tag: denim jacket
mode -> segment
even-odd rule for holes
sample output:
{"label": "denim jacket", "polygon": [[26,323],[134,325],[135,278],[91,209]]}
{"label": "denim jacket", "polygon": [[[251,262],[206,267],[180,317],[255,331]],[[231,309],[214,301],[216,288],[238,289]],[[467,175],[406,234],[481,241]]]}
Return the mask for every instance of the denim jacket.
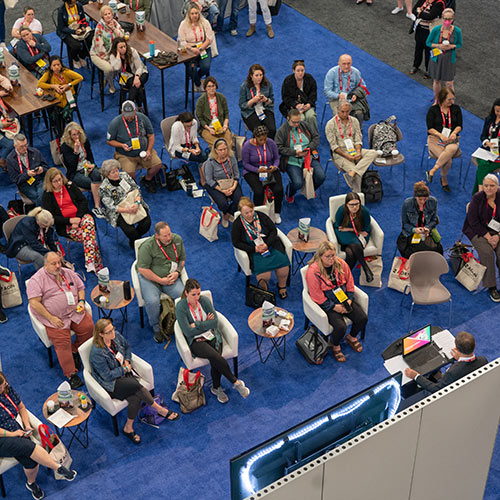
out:
{"label": "denim jacket", "polygon": [[[402,208],[402,233],[406,236],[410,236],[414,231],[417,225],[419,214],[417,200],[413,197],[409,197],[404,202]],[[427,200],[423,212],[424,212],[425,226],[430,230],[434,229],[438,223],[437,212],[437,199],[431,196]]]}

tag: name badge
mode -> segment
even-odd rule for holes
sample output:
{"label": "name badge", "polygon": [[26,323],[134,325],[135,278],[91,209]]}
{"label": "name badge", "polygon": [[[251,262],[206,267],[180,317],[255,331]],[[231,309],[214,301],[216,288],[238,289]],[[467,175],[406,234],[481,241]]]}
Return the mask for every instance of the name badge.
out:
{"label": "name badge", "polygon": [[204,59],[208,57],[208,55],[206,51],[207,50],[204,50],[200,52],[200,55],[201,59]]}
{"label": "name badge", "polygon": [[121,72],[119,81],[120,85],[126,85],[129,77],[130,76],[126,73]]}
{"label": "name badge", "polygon": [[334,295],[340,303],[342,303],[349,299],[348,298],[344,291],[340,287],[338,288],[333,290]]}
{"label": "name badge", "polygon": [[182,152],[182,158],[187,159],[191,158],[190,157],[190,152],[188,151],[184,151],[186,152]]}
{"label": "name badge", "polygon": [[117,352],[115,356],[115,357],[120,364],[123,364],[124,358],[123,354],[119,352]]}
{"label": "name badge", "polygon": [[40,67],[40,68],[44,68],[47,64],[47,63],[44,59],[40,59],[36,61],[36,65]]}
{"label": "name badge", "polygon": [[221,131],[222,127],[222,126],[219,119],[218,118],[214,118],[211,122],[212,127],[213,127],[216,134],[217,134]]}
{"label": "name badge", "polygon": [[74,96],[71,90],[69,88],[66,92],[65,90],[65,95],[70,108],[72,108],[76,107],[76,103],[74,99]]}
{"label": "name badge", "polygon": [[178,267],[178,266],[177,262],[171,262],[170,273],[176,272]]}
{"label": "name badge", "polygon": [[349,154],[353,156],[357,155],[356,154],[356,151],[352,140],[349,138],[344,140],[345,146],[348,153]]}
{"label": "name badge", "polygon": [[301,144],[297,144],[295,145],[294,146],[294,150],[297,152],[302,152],[302,146]]}
{"label": "name badge", "polygon": [[76,305],[75,299],[73,293],[70,291],[66,291],[65,293],[67,300],[67,304],[70,305]]}
{"label": "name badge", "polygon": [[262,183],[263,182],[268,180],[268,173],[266,172],[259,172],[259,179]]}
{"label": "name badge", "polygon": [[133,151],[134,150],[139,150],[141,146],[140,145],[140,141],[138,137],[135,137],[131,139],[131,143]]}
{"label": "name badge", "polygon": [[488,224],[488,227],[494,231],[495,232],[500,232],[500,222],[492,218]]}
{"label": "name badge", "polygon": [[422,238],[420,234],[418,233],[414,233],[412,237],[411,244],[417,244],[421,242]]}
{"label": "name badge", "polygon": [[119,185],[125,192],[127,192],[129,191],[131,186],[130,185],[125,179],[121,179]]}
{"label": "name badge", "polygon": [[451,129],[446,127],[443,127],[442,132],[441,131],[442,135],[443,135],[448,138],[449,137],[451,133]]}
{"label": "name badge", "polygon": [[264,106],[262,103],[257,103],[255,106],[255,111],[260,121],[265,120],[266,116],[265,117]]}
{"label": "name badge", "polygon": [[255,244],[256,246],[260,246],[260,245],[264,244],[264,242],[261,236],[258,236],[255,240]]}
{"label": "name badge", "polygon": [[498,155],[499,153],[499,139],[497,138],[492,139],[490,141],[492,145],[492,146],[490,149],[492,153]]}
{"label": "name badge", "polygon": [[28,185],[30,185],[34,183],[35,182],[35,178],[32,176],[30,177],[29,177],[27,181],[26,181]]}

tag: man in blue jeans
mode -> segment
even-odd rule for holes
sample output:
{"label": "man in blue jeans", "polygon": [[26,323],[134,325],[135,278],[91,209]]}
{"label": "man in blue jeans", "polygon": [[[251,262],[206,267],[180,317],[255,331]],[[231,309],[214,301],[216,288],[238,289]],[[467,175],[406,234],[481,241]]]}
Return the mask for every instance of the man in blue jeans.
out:
{"label": "man in blue jeans", "polygon": [[7,172],[12,182],[16,185],[20,192],[31,200],[36,206],[41,206],[41,200],[43,192],[43,179],[48,168],[49,168],[41,152],[35,148],[29,147],[26,137],[22,134],[17,134],[14,138],[14,150],[7,156],[6,161]]}
{"label": "man in blue jeans", "polygon": [[[229,26],[230,34],[234,36],[238,35],[237,27],[238,21],[238,17],[240,0],[231,0],[231,10]],[[222,32],[223,28],[224,20],[225,13],[228,0],[219,0],[219,15],[217,19],[217,23],[215,31]]]}
{"label": "man in blue jeans", "polygon": [[160,221],[155,226],[155,234],[142,243],[138,251],[137,263],[136,267],[148,317],[149,323],[154,333],[154,340],[160,344],[163,340],[159,327],[159,318],[161,309],[160,296],[163,291],[173,299],[180,297],[184,289],[184,285],[180,278],[185,264],[185,251],[182,238],[178,235],[171,232],[170,228],[166,222]]}

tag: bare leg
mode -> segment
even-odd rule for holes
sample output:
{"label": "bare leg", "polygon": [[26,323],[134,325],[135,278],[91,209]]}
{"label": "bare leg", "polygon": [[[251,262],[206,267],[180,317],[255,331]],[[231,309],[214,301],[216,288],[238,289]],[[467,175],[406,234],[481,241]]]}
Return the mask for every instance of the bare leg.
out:
{"label": "bare leg", "polygon": [[433,88],[435,103],[434,101],[435,105],[438,101],[438,95],[441,88],[441,81],[437,80],[433,80]]}
{"label": "bare leg", "polygon": [[281,288],[285,288],[289,272],[289,267],[287,266],[283,267],[276,270],[276,274],[278,281],[278,287]]}
{"label": "bare leg", "polygon": [[99,188],[100,184],[94,183],[92,183],[91,186],[91,191],[93,198],[95,207],[100,207],[101,205],[100,197],[99,192]]}
{"label": "bare leg", "polygon": [[454,92],[454,81],[448,81],[444,83],[446,84],[445,85]]}
{"label": "bare leg", "polygon": [[264,280],[265,284],[265,288],[267,291],[268,285],[268,283],[271,277],[271,272],[269,271],[270,272],[263,273],[256,276],[257,280],[257,282],[259,283],[259,287],[260,285],[261,280]]}
{"label": "bare leg", "polygon": [[146,176],[146,180],[152,180],[157,173],[158,173],[161,168],[162,165],[160,164],[156,165],[154,165],[149,169],[147,171]]}
{"label": "bare leg", "polygon": [[[52,459],[49,455],[47,451],[45,451],[41,446],[37,445],[36,446],[30,458],[39,464],[44,466],[53,470],[57,470],[59,468],[59,464]],[[35,476],[36,478],[36,473]]]}
{"label": "bare leg", "polygon": [[[405,0],[405,4],[408,15],[412,13],[412,0]],[[402,6],[401,4],[400,6],[398,1],[398,6],[402,7]],[[402,2],[401,3],[402,5]]]}
{"label": "bare leg", "polygon": [[128,419],[127,417],[127,420],[123,430],[128,433],[133,432],[135,432],[134,431],[133,427],[134,419]]}
{"label": "bare leg", "polygon": [[27,469],[25,468],[24,470],[28,483],[32,484],[32,483],[36,482],[36,478],[38,473],[39,468],[38,464],[35,468],[31,469]]}

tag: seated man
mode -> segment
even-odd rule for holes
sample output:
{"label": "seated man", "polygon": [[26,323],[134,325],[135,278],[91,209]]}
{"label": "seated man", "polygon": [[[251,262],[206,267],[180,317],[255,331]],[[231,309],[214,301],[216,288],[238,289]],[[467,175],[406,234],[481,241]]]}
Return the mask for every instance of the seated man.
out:
{"label": "seated man", "polygon": [[14,150],[7,156],[6,163],[8,174],[11,180],[17,187],[21,193],[33,201],[37,206],[41,206],[41,201],[43,193],[43,182],[48,166],[41,152],[35,148],[29,147],[26,137],[22,134],[17,134],[14,138]]}
{"label": "seated man", "polygon": [[458,334],[455,339],[455,348],[451,349],[451,353],[456,362],[454,362],[437,382],[433,382],[409,367],[405,369],[405,375],[409,378],[414,379],[419,386],[429,392],[434,393],[456,381],[488,363],[487,359],[482,356],[476,357],[474,353],[475,345],[475,339],[473,335],[464,331]]}
{"label": "seated man", "polygon": [[324,87],[324,94],[328,98],[330,106],[334,115],[338,112],[339,101],[347,100],[353,104],[353,109],[351,109],[351,115],[356,117],[362,128],[363,121],[369,119],[369,109],[366,97],[368,93],[363,79],[359,70],[352,66],[352,58],[349,54],[344,54],[339,57],[338,65],[330,69],[325,76]]}
{"label": "seated man", "polygon": [[333,162],[345,172],[344,177],[347,183],[353,192],[361,192],[361,181],[363,175],[377,156],[377,151],[362,148],[362,136],[360,126],[357,119],[350,116],[351,104],[346,101],[342,101],[339,106],[337,114],[328,122],[325,128],[326,136],[331,148]]}
{"label": "seated man", "polygon": [[121,169],[135,179],[135,173],[138,168],[145,168],[147,172],[145,177],[142,177],[141,181],[148,192],[155,193],[156,189],[154,181],[154,177],[161,168],[161,161],[153,147],[155,142],[154,131],[151,122],[147,116],[142,113],[136,111],[136,106],[133,101],[127,100],[122,105],[122,114],[114,118],[109,125],[107,135],[107,144],[115,148],[114,158],[120,162]]}
{"label": "seated man", "polygon": [[[78,347],[93,336],[93,323],[91,317],[85,308],[85,290],[84,285],[78,274],[62,266],[62,260],[59,254],[52,252],[46,254],[44,267],[38,270],[30,279],[27,286],[27,295],[33,315],[46,327],[48,337],[52,341],[61,367],[65,376],[69,379],[72,389],[80,387],[84,384],[78,375],[75,360],[80,361],[77,351]],[[71,344],[71,331],[76,333],[76,341]]]}
{"label": "seated man", "polygon": [[303,169],[306,155],[311,154],[311,165],[313,169],[314,190],[318,189],[325,180],[325,174],[317,158],[317,153],[320,138],[318,133],[312,130],[306,122],[301,120],[301,114],[299,110],[293,108],[288,112],[287,121],[281,125],[276,134],[275,139],[281,159],[282,165],[282,170],[286,170],[290,180],[287,192],[289,203],[293,202],[294,194],[302,187],[304,179],[303,174]]}
{"label": "seated man", "polygon": [[160,302],[160,296],[162,292],[167,294],[173,299],[180,297],[183,292],[184,286],[180,278],[185,262],[185,251],[182,238],[178,235],[171,232],[170,228],[166,222],[160,221],[155,226],[155,234],[142,243],[138,251],[137,262],[137,270],[149,322],[154,332],[154,340],[160,344],[163,340],[159,330]]}
{"label": "seated man", "polygon": [[48,61],[51,49],[51,46],[47,40],[40,34],[33,34],[28,26],[22,26],[19,30],[21,40],[16,44],[17,58],[38,80],[48,68]]}

